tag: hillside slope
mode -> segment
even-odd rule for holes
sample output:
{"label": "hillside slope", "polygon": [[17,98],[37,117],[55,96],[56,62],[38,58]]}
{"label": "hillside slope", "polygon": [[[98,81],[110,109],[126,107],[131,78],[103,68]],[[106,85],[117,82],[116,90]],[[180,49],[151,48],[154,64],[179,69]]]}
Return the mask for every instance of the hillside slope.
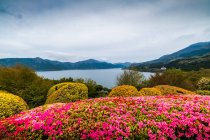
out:
{"label": "hillside slope", "polygon": [[179,68],[183,70],[199,70],[201,68],[206,68],[206,69],[210,68],[210,52],[209,54],[202,56],[193,57],[184,59],[180,59],[173,61],[172,61],[165,65],[168,68]]}
{"label": "hillside slope", "polygon": [[[132,64],[129,68],[131,69],[135,69],[145,71],[155,71],[160,70],[160,69],[162,66],[178,68],[189,70],[193,70],[203,68],[210,68],[208,64],[208,58],[206,58],[210,52],[210,42],[199,42],[201,43],[196,43],[189,46],[183,49],[168,55],[165,55],[155,60],[145,62]],[[195,68],[189,65],[195,65],[197,66]],[[191,64],[191,60],[194,60],[193,62],[192,64]],[[202,63],[202,65],[198,64],[201,63]],[[186,67],[190,66],[189,67],[189,68]],[[195,61],[194,59],[196,59]],[[183,66],[180,66],[181,65]]]}

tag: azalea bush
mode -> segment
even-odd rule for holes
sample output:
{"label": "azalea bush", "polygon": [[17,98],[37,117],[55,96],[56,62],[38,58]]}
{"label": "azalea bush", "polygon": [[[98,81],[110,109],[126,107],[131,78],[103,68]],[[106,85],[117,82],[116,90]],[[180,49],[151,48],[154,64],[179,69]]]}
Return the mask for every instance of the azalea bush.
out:
{"label": "azalea bush", "polygon": [[161,91],[155,88],[142,88],[139,92],[140,95],[143,96],[151,96],[158,95],[162,95]]}
{"label": "azalea bush", "polygon": [[114,87],[108,95],[110,97],[124,97],[135,96],[139,96],[138,90],[133,86],[127,85],[123,85],[115,87]]}
{"label": "azalea bush", "polygon": [[197,94],[191,91],[187,90],[185,90],[185,89],[173,86],[165,85],[159,85],[154,87],[152,87],[158,89],[163,95],[174,94],[185,94],[183,95],[189,94],[193,94],[191,95],[195,94]]}
{"label": "azalea bush", "polygon": [[22,98],[12,94],[5,91],[0,91],[0,119],[3,118],[5,118],[21,112],[21,111],[29,109],[28,108],[28,107],[26,103]]}
{"label": "azalea bush", "polygon": [[90,99],[69,103],[47,105],[33,109],[5,119],[0,120],[0,139],[54,139],[79,139],[83,140],[87,139],[102,140],[108,140],[115,139],[119,140],[128,139],[149,139],[153,140],[158,139],[164,140],[165,139],[179,139],[183,140],[190,139],[199,139],[197,140],[206,139],[210,139],[210,96],[186,95],[188,96],[180,95],[171,95],[169,96],[152,96],[130,97],[125,98],[121,97],[103,98]]}
{"label": "azalea bush", "polygon": [[88,89],[86,85],[81,83],[74,83],[68,82],[66,83],[61,83],[56,85],[51,88],[50,89],[48,93],[48,98],[47,96],[46,104],[57,103],[61,102],[62,103],[66,103],[75,101],[85,99],[89,98],[88,97]]}

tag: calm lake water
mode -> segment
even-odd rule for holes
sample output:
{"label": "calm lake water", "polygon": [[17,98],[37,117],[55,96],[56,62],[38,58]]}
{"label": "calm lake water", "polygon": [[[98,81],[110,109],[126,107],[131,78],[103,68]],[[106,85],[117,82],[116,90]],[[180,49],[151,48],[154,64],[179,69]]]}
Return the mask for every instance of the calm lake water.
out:
{"label": "calm lake water", "polygon": [[[97,83],[109,88],[116,86],[116,77],[123,72],[123,70],[118,68],[116,69],[105,69],[87,70],[69,70],[55,71],[51,71],[37,72],[38,75],[43,77],[45,78],[54,79],[56,80],[64,77],[66,78],[70,77],[75,78],[91,79],[97,82]],[[154,73],[147,72],[142,72],[142,74],[146,77],[144,78],[148,78]]]}

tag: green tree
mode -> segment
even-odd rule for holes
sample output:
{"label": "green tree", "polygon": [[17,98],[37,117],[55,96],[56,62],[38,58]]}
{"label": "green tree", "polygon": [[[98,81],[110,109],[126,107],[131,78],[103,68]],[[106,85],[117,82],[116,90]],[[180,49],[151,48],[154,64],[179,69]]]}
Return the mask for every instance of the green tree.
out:
{"label": "green tree", "polygon": [[192,81],[190,79],[189,81],[189,76],[187,72],[182,71],[178,69],[170,69],[162,73],[156,73],[155,75],[151,76],[151,78],[149,80],[149,84],[152,88],[152,86],[161,85],[168,85],[175,86],[190,90],[195,90],[195,87]]}
{"label": "green tree", "polygon": [[48,80],[40,77],[32,70],[28,68],[23,66],[18,65],[16,66],[7,68],[5,67],[1,67],[0,70],[0,90],[5,90],[9,92],[19,96],[23,98],[27,103],[30,108],[38,106],[44,104],[46,99],[47,93],[49,89],[53,84],[53,81]]}
{"label": "green tree", "polygon": [[124,70],[123,73],[118,76],[117,75],[117,80],[116,84],[119,86],[122,85],[131,85],[137,87],[143,82],[145,78],[144,77],[140,72],[131,70]]}
{"label": "green tree", "polygon": [[79,78],[74,80],[75,82],[84,83],[88,88],[88,97],[91,98],[102,97],[107,96],[110,90],[109,89],[102,86],[103,85],[98,85],[95,81],[90,79],[85,79]]}

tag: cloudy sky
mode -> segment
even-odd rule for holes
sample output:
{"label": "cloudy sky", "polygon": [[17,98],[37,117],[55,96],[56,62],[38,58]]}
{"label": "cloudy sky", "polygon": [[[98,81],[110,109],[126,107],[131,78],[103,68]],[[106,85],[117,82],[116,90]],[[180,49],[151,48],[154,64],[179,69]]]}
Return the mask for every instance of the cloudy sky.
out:
{"label": "cloudy sky", "polygon": [[166,54],[179,50],[193,43],[199,42],[210,41],[210,0],[0,0],[0,58],[13,57],[40,57],[55,60],[66,61],[70,61],[74,62],[79,60],[83,60],[91,58],[112,62],[123,62],[127,61],[134,62],[140,62],[154,59]]}

